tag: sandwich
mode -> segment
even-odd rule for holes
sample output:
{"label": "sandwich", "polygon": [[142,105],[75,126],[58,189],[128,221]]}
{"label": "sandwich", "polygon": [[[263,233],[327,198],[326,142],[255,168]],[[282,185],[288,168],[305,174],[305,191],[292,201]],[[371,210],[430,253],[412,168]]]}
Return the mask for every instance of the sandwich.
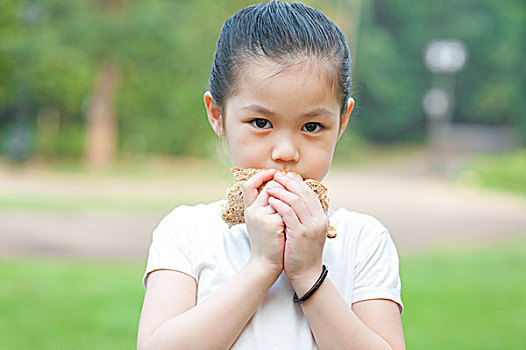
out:
{"label": "sandwich", "polygon": [[[241,224],[245,222],[244,217],[243,187],[246,181],[258,172],[265,170],[266,169],[261,169],[249,168],[245,169],[239,168],[233,168],[232,171],[234,176],[235,182],[231,187],[226,190],[226,199],[222,205],[222,219],[227,223],[229,228],[237,224]],[[290,173],[302,180],[317,195],[325,214],[328,213],[329,206],[328,189],[318,181],[313,179],[308,179],[304,180],[298,173],[281,170],[276,170],[285,173]],[[329,225],[327,236],[329,238],[333,238],[337,236],[335,228]],[[265,182],[257,191],[261,191],[266,184]]]}

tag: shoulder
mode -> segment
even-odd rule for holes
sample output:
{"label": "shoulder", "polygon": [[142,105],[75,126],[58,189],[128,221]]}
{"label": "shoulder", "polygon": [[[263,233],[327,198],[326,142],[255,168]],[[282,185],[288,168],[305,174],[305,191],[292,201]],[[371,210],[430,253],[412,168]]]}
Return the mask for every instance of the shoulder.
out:
{"label": "shoulder", "polygon": [[213,202],[209,203],[204,203],[193,205],[181,205],[173,209],[170,213],[165,216],[171,219],[182,215],[183,216],[189,215],[194,216],[212,215],[220,214],[221,209],[221,205],[223,200]]}
{"label": "shoulder", "polygon": [[207,223],[209,224],[221,222],[221,201],[212,202],[212,203],[192,205],[182,205],[175,208],[162,219],[161,224],[168,225],[179,225],[183,224],[190,225],[198,225],[203,223]]}
{"label": "shoulder", "polygon": [[333,249],[349,251],[359,260],[368,255],[375,254],[382,254],[387,250],[396,253],[396,247],[386,226],[378,219],[371,215],[354,211],[350,211],[344,208],[340,208],[330,216],[330,224],[336,228],[337,236],[334,240],[328,240],[330,247],[334,246]]}
{"label": "shoulder", "polygon": [[227,224],[221,225],[220,218],[221,205],[218,201],[208,204],[200,204],[191,206],[187,205],[178,206],[165,216],[154,231],[149,251],[147,266],[143,278],[143,282],[146,286],[146,279],[149,273],[155,270],[163,269],[179,271],[184,273],[197,279],[192,263],[194,257],[198,252],[194,249],[199,249],[208,243],[216,231]]}
{"label": "shoulder", "polygon": [[189,236],[194,238],[201,233],[211,232],[222,228],[226,225],[221,218],[221,201],[212,202],[212,203],[192,205],[182,205],[175,208],[162,219],[153,233],[153,239],[164,237],[172,239],[182,239]]}
{"label": "shoulder", "polygon": [[338,231],[347,236],[350,235],[361,241],[374,239],[386,233],[388,234],[388,230],[384,224],[377,218],[371,215],[354,211],[350,211],[345,208],[338,208],[330,217],[330,222]]}

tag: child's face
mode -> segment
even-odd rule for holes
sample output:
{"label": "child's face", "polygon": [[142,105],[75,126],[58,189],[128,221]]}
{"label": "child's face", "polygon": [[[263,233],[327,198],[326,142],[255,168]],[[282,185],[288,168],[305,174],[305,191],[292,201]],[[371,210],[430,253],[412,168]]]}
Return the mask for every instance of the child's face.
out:
{"label": "child's face", "polygon": [[349,106],[346,114],[342,116],[340,102],[329,81],[327,67],[309,61],[286,67],[269,60],[260,59],[245,65],[237,79],[234,91],[225,101],[224,116],[217,116],[221,111],[213,106],[215,102],[205,95],[205,100],[210,123],[219,136],[225,136],[234,167],[244,168],[273,168],[294,171],[305,177],[321,181],[327,173],[331,163],[336,143],[348,121],[354,102],[349,98]]}

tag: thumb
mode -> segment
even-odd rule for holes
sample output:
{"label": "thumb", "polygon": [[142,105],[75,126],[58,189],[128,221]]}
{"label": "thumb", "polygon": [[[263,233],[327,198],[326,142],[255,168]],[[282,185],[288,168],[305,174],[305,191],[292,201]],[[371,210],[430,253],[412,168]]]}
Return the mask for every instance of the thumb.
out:
{"label": "thumb", "polygon": [[266,182],[272,179],[276,170],[271,169],[269,170],[262,171],[256,174],[246,181],[243,187],[243,199],[245,208],[251,205],[255,201],[259,194],[258,190],[261,185]]}

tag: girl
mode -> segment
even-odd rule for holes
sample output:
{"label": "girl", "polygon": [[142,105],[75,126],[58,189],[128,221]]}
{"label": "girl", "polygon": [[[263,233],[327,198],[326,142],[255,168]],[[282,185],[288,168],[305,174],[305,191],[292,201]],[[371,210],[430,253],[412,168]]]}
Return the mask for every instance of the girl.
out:
{"label": "girl", "polygon": [[[355,101],[350,97],[349,52],[342,32],[321,13],[302,4],[272,1],[242,9],[225,23],[219,38],[210,77],[210,90],[203,95],[208,119],[216,135],[225,138],[234,167],[271,169],[254,175],[243,188],[246,224],[229,227],[221,219],[221,202],[178,207],[163,219],[154,233],[144,280],[146,290],[138,334],[138,349],[404,349],[404,343],[400,316],[401,306],[397,252],[386,228],[372,216],[340,209],[325,216],[316,195],[296,177],[277,172],[273,169],[289,170],[320,182],[328,172],[336,143],[347,125]],[[339,234],[336,239],[325,241],[329,219]],[[266,182],[267,186],[259,193],[258,188]]]}

